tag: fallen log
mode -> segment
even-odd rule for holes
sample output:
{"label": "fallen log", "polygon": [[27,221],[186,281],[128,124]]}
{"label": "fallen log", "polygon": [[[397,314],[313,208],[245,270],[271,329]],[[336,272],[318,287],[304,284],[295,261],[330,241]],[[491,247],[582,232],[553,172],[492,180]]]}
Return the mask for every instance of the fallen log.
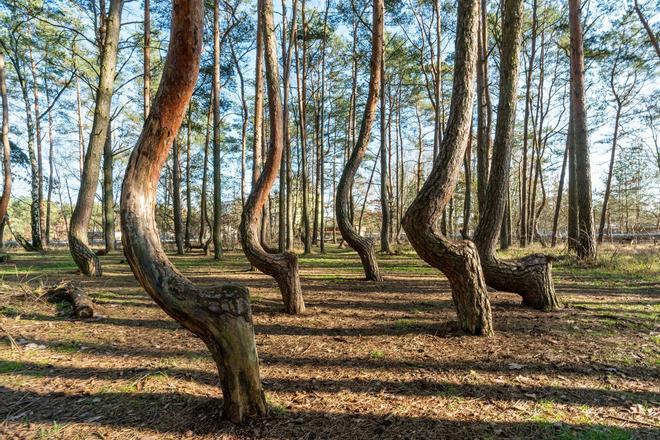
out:
{"label": "fallen log", "polygon": [[70,281],[64,281],[56,285],[51,287],[46,290],[46,294],[49,302],[54,302],[67,301],[72,305],[73,311],[73,315],[77,318],[87,319],[94,316],[93,303],[78,284]]}

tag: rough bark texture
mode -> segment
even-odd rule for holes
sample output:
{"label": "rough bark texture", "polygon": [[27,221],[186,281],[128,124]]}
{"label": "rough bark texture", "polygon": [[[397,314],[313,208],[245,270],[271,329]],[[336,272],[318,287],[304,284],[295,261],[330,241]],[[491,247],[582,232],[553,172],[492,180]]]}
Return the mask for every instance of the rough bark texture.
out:
{"label": "rough bark texture", "polygon": [[517,293],[523,297],[523,303],[532,307],[543,310],[553,310],[559,307],[559,302],[555,293],[551,273],[551,258],[541,254],[532,255],[517,261],[502,261],[496,257],[496,246],[504,217],[508,196],[507,192],[510,175],[511,154],[516,111],[517,85],[521,40],[523,5],[522,0],[504,0],[502,26],[504,30],[502,35],[500,67],[500,81],[496,129],[491,170],[487,188],[488,197],[484,202],[483,211],[474,235],[474,241],[478,248],[487,285],[500,290]]}
{"label": "rough bark texture", "polygon": [[337,188],[336,215],[339,228],[343,238],[360,256],[367,280],[376,281],[382,281],[375,255],[374,244],[372,239],[360,236],[353,226],[349,215],[351,194],[351,189],[357,172],[368,147],[372,125],[375,118],[381,79],[381,65],[383,61],[384,7],[384,0],[373,0],[373,27],[370,76],[368,96],[359,134],[356,142],[345,166]]}
{"label": "rough bark texture", "polygon": [[103,212],[104,220],[103,227],[106,254],[115,250],[115,210],[113,184],[113,166],[114,160],[112,148],[112,144],[111,127],[109,126],[106,141],[104,145],[103,162]]}
{"label": "rough bark texture", "polygon": [[70,303],[73,310],[73,314],[76,318],[85,319],[92,318],[94,315],[93,303],[78,284],[69,281],[50,287],[46,292],[49,302],[55,302],[66,301]]}
{"label": "rough bark texture", "polygon": [[172,197],[173,207],[174,229],[176,250],[178,255],[184,255],[184,233],[182,213],[181,192],[181,178],[180,155],[180,144],[176,136],[173,142],[172,153]]}
{"label": "rough bark texture", "polygon": [[591,177],[586,112],[584,76],[584,55],[580,0],[569,0],[569,6],[571,69],[571,102],[573,106],[573,128],[575,159],[576,168],[580,171],[576,173],[579,241],[577,248],[578,258],[586,260],[594,260],[597,255],[592,207]]}
{"label": "rough bark texture", "polygon": [[89,247],[87,234],[100,172],[100,161],[108,132],[113,85],[115,77],[117,55],[123,0],[111,0],[110,9],[105,24],[105,37],[102,49],[99,82],[96,98],[96,103],[92,128],[87,149],[81,183],[75,208],[72,214],[69,232],[69,246],[73,259],[84,275],[91,276],[102,276],[101,265],[97,256]]}
{"label": "rough bark texture", "polygon": [[258,31],[263,33],[269,110],[270,134],[271,145],[264,168],[247,200],[241,219],[240,230],[242,246],[248,260],[258,269],[276,280],[281,292],[286,313],[295,314],[304,312],[305,308],[300,285],[297,255],[288,252],[278,253],[267,253],[262,246],[260,236],[260,223],[262,211],[281,164],[283,152],[283,118],[280,94],[277,53],[273,17],[273,7],[272,0],[259,0],[259,13],[262,26]]}
{"label": "rough bark texture", "polygon": [[473,84],[475,75],[479,0],[463,0],[458,3],[454,76],[451,106],[445,136],[431,174],[408,209],[402,221],[403,226],[412,245],[423,260],[442,271],[447,277],[452,288],[452,296],[456,307],[461,328],[471,334],[488,336],[493,334],[491,310],[486,287],[477,250],[474,244],[468,241],[453,241],[442,235],[436,226],[451,197],[457,182],[468,141],[473,99]]}
{"label": "rough bark texture", "polygon": [[[11,170],[11,153],[9,139],[9,112],[6,80],[5,61],[4,56],[0,51],[0,94],[2,109],[2,128],[1,132],[3,153],[3,164],[4,182],[2,195],[0,198],[0,223],[4,224],[10,200],[11,194],[12,179]],[[2,237],[0,237],[0,242],[3,242]]]}
{"label": "rough bark texture", "polygon": [[302,20],[301,27],[302,61],[299,56],[297,39],[295,40],[296,46],[296,75],[298,91],[299,131],[300,129],[300,144],[302,200],[302,217],[303,235],[304,253],[307,254],[311,253],[311,234],[309,214],[309,190],[307,157],[308,153],[307,144],[306,121],[306,113],[307,109],[306,102],[307,97],[306,82],[307,79],[306,40],[307,25],[306,20],[306,2],[303,0],[301,7],[301,16]]}
{"label": "rough bark texture", "polygon": [[266,415],[266,403],[259,375],[259,368],[247,289],[238,285],[226,284],[211,288],[199,288],[187,279],[171,264],[161,246],[156,228],[154,211],[157,185],[162,167],[167,159],[169,149],[180,126],[198,74],[203,32],[203,1],[174,0],[170,45],[160,85],[141,135],[129,161],[123,185],[121,201],[122,238],[127,259],[137,279],[154,300],[171,316],[203,340],[213,355],[220,376],[224,403],[224,416],[236,423],[243,422],[246,418]]}
{"label": "rough bark texture", "polygon": [[[389,165],[388,161],[389,157],[387,139],[386,87],[385,74],[384,44],[382,48],[383,52],[380,69],[381,73],[380,106],[380,197],[382,217],[381,223],[380,242],[381,253],[391,253],[390,236],[391,235],[390,228],[391,221],[390,202],[389,169]],[[437,128],[439,118],[439,112],[436,110],[435,119]]]}

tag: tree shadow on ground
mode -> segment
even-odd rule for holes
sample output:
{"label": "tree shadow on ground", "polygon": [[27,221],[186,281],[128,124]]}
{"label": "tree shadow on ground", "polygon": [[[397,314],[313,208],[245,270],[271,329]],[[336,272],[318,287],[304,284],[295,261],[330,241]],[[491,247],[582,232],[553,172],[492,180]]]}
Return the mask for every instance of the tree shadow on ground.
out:
{"label": "tree shadow on ground", "polygon": [[601,438],[617,435],[645,439],[657,438],[659,430],[652,427],[617,428],[596,424],[573,425],[546,421],[513,422],[481,421],[466,415],[464,421],[431,417],[410,417],[387,414],[363,414],[338,411],[328,412],[277,408],[273,415],[264,419],[252,421],[242,427],[235,426],[221,419],[222,399],[173,392],[167,393],[103,393],[86,395],[59,393],[38,394],[0,387],[0,400],[4,403],[0,410],[0,416],[9,428],[35,422],[66,424],[81,423],[93,426],[116,428],[127,427],[172,434],[211,434],[215,435],[230,434],[252,438],[288,439],[295,438],[333,439],[340,438],[370,439],[375,438],[438,438],[457,439],[490,437],[507,438],[545,438],[556,437],[575,438],[575,433],[599,433]]}

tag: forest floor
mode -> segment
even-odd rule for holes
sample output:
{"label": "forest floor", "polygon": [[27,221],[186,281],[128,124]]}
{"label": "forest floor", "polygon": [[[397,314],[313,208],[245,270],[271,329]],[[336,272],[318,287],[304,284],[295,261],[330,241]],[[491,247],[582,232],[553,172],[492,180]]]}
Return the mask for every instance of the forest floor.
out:
{"label": "forest floor", "polygon": [[[10,261],[0,267],[0,438],[129,439],[191,438],[200,439],[423,439],[522,438],[599,439],[660,438],[660,247],[620,247],[603,250],[598,264],[579,268],[571,258],[560,259],[554,269],[556,288],[566,308],[547,314],[522,307],[518,296],[494,291],[491,296],[496,336],[491,338],[469,337],[458,332],[447,279],[408,252],[379,258],[385,282],[364,282],[356,254],[330,246],[329,253],[301,258],[301,278],[308,312],[301,316],[283,315],[279,293],[272,278],[249,271],[241,253],[229,252],[220,263],[199,254],[171,258],[195,282],[209,284],[223,279],[245,283],[250,289],[263,382],[271,415],[240,428],[219,419],[222,403],[215,366],[202,342],[165,315],[138,285],[120,254],[101,257],[105,276],[94,280],[74,274],[75,265],[64,250],[41,255],[12,252]],[[85,321],[70,319],[67,307],[38,300],[41,287],[64,279],[79,280],[97,305],[98,317]]]}

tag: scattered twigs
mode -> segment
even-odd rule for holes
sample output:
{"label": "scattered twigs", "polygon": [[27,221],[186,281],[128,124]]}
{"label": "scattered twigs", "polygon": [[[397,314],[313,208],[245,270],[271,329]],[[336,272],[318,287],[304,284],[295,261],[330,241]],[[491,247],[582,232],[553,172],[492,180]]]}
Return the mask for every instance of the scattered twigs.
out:
{"label": "scattered twigs", "polygon": [[4,333],[8,339],[10,343],[12,350],[15,350],[20,351],[20,347],[19,346],[14,339],[7,329],[0,323],[0,332]]}

